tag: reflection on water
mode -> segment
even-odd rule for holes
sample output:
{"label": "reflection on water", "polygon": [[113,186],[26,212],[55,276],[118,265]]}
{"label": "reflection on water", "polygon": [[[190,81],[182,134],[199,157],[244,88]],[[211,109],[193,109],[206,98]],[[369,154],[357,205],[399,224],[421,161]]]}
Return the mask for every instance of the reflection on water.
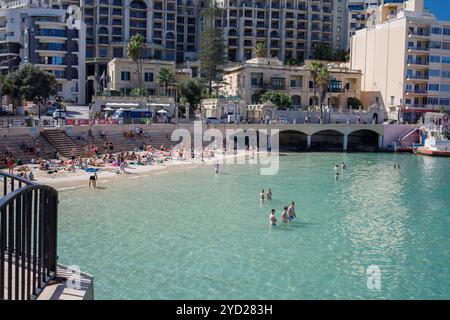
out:
{"label": "reflection on water", "polygon": [[[96,277],[96,294],[98,298],[155,299],[278,299],[338,298],[349,299],[449,298],[450,294],[449,278],[450,247],[448,239],[450,205],[448,183],[450,176],[450,161],[445,159],[389,154],[318,154],[311,153],[280,157],[280,172],[275,176],[260,176],[258,165],[236,166],[222,166],[220,175],[215,175],[212,167],[197,168],[184,174],[171,174],[107,185],[107,190],[74,190],[61,193],[60,234],[59,254],[62,263],[77,264]],[[279,221],[282,207],[296,200],[298,220],[286,225],[268,226],[268,212],[274,207]],[[366,267],[377,264],[381,270],[381,290],[370,291],[366,285]],[[273,192],[273,201],[260,204],[259,191],[270,188]],[[344,160],[349,167],[341,173],[339,181],[334,180],[334,165]],[[393,163],[401,163],[401,170],[393,169]]]}

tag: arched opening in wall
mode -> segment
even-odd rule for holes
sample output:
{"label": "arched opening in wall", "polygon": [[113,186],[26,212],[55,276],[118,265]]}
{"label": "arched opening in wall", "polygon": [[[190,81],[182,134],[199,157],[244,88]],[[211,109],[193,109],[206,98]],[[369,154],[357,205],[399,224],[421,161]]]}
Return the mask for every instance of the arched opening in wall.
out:
{"label": "arched opening in wall", "polygon": [[358,130],[348,135],[348,141],[347,150],[350,151],[369,152],[373,152],[378,150],[378,133],[371,130]]}
{"label": "arched opening in wall", "polygon": [[294,130],[284,130],[279,132],[278,136],[279,142],[279,150],[282,151],[294,151],[292,152],[307,151],[307,135],[302,132]]}
{"label": "arched opening in wall", "polygon": [[373,115],[373,120],[375,124],[378,124],[378,115],[379,114],[375,113]]}
{"label": "arched opening in wall", "polygon": [[324,130],[316,133],[311,136],[311,151],[332,151],[339,152],[343,150],[343,134],[337,131],[333,130]]}
{"label": "arched opening in wall", "polygon": [[260,95],[258,94],[253,94],[251,97],[251,104],[257,104],[259,103]]}
{"label": "arched opening in wall", "polygon": [[300,108],[301,104],[301,100],[300,96],[296,95],[295,95],[291,97],[292,107],[297,108],[297,109]]}

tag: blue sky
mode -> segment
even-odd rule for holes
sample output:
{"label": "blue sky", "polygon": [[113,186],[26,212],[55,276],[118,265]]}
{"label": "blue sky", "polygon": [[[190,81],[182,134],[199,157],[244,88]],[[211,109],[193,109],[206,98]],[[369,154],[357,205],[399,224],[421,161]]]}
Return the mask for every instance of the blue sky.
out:
{"label": "blue sky", "polygon": [[439,20],[443,20],[450,21],[450,0],[425,0],[425,7],[427,7]]}

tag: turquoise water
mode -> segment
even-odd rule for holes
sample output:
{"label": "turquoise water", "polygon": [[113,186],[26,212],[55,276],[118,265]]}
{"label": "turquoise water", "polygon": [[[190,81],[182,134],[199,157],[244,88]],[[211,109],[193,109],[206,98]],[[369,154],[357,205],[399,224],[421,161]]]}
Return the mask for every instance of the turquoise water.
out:
{"label": "turquoise water", "polygon": [[[257,165],[231,165],[222,167],[222,173],[215,177],[213,167],[202,167],[174,174],[163,174],[140,179],[127,179],[118,184],[103,185],[104,189],[94,191],[86,189],[60,192],[59,247],[60,263],[75,264],[95,276],[95,295],[97,299],[431,299],[450,299],[450,159],[390,154],[352,154],[308,153],[281,157],[280,170],[276,176],[261,176]],[[276,207],[279,221],[280,208],[294,199],[297,203],[297,221],[268,228],[268,211]],[[381,269],[381,290],[368,290],[366,268],[375,264]],[[273,191],[273,201],[260,206],[259,191],[270,187]],[[349,164],[338,182],[334,180],[334,165],[343,161]],[[401,170],[393,170],[393,163],[401,163]]]}

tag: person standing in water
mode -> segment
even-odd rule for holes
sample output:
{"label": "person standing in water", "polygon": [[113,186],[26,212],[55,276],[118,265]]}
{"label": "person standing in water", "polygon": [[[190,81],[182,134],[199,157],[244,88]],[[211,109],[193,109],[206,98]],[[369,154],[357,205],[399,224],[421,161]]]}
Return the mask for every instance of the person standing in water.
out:
{"label": "person standing in water", "polygon": [[341,168],[344,169],[346,169],[346,165],[343,161],[341,164]]}
{"label": "person standing in water", "polygon": [[339,178],[339,174],[337,171],[335,175],[335,180],[337,181]]}
{"label": "person standing in water", "polygon": [[263,189],[260,194],[260,201],[263,202],[265,197],[265,193],[264,189]]}
{"label": "person standing in water", "polygon": [[288,208],[286,205],[283,209],[283,210],[281,214],[281,220],[283,223],[287,223],[288,221]]}
{"label": "person standing in water", "polygon": [[276,220],[275,213],[275,209],[271,209],[271,211],[269,217],[269,225],[271,226],[275,226],[276,224],[277,218]]}
{"label": "person standing in water", "polygon": [[94,174],[90,176],[89,183],[89,188],[90,188],[92,184],[93,188],[96,188],[96,184],[97,178],[98,180],[97,174],[95,171]]}
{"label": "person standing in water", "polygon": [[288,216],[289,220],[294,220],[292,219],[296,218],[295,207],[295,203],[296,202],[292,201],[290,206],[288,208]]}
{"label": "person standing in water", "polygon": [[269,187],[266,197],[268,201],[272,200],[272,192],[270,188]]}
{"label": "person standing in water", "polygon": [[219,172],[220,165],[218,159],[215,165],[215,173],[218,174]]}

